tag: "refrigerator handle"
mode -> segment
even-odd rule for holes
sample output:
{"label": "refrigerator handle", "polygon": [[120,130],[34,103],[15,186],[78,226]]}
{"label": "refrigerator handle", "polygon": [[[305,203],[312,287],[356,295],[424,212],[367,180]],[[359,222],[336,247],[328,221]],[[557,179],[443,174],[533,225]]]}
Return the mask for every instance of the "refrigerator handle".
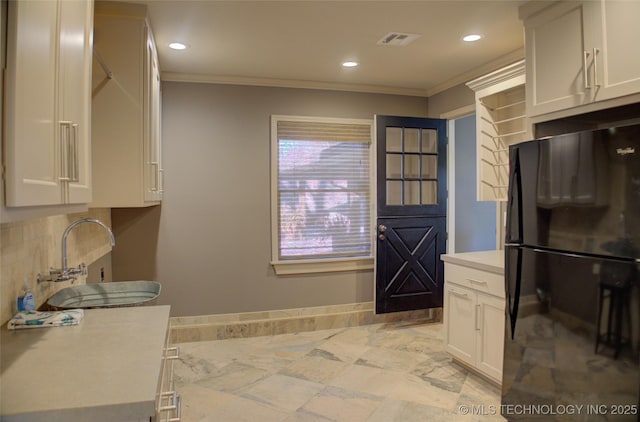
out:
{"label": "refrigerator handle", "polygon": [[[506,234],[505,243],[521,243],[523,240],[522,203],[522,180],[520,158],[520,148],[516,147],[511,149],[509,185],[507,209]],[[517,234],[513,234],[514,228],[517,229]]]}
{"label": "refrigerator handle", "polygon": [[507,310],[509,318],[510,335],[512,340],[515,338],[515,329],[518,313],[522,276],[522,249],[513,247],[517,253],[516,259],[515,278],[512,289],[511,280],[514,274],[511,270],[511,262],[512,264],[511,253],[512,247],[507,247],[505,255],[505,278],[507,306]]}

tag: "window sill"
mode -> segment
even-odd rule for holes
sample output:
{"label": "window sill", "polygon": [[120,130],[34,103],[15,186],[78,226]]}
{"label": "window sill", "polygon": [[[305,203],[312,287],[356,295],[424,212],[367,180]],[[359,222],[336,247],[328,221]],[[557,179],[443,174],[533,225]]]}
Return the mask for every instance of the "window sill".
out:
{"label": "window sill", "polygon": [[351,271],[372,270],[374,267],[374,261],[373,257],[359,257],[355,258],[334,259],[316,260],[275,261],[271,263],[277,275],[285,275],[315,273],[340,272]]}

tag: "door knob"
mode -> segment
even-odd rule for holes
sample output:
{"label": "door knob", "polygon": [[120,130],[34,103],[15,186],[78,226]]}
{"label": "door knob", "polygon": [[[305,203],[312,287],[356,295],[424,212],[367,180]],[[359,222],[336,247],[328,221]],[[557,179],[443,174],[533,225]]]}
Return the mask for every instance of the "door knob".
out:
{"label": "door knob", "polygon": [[384,233],[387,229],[387,227],[386,226],[381,224],[381,225],[378,226],[378,230],[380,233]]}
{"label": "door knob", "polygon": [[378,237],[379,240],[383,241],[385,240],[385,236],[384,234],[380,234]]}

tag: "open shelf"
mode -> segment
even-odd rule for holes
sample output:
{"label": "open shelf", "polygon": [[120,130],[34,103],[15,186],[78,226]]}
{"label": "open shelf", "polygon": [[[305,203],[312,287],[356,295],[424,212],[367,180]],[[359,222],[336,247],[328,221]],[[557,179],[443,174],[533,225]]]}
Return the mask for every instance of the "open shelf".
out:
{"label": "open shelf", "polygon": [[525,87],[524,62],[521,61],[466,84],[476,92],[476,132],[477,154],[477,196],[479,201],[506,201],[508,188],[509,164],[509,146],[515,143],[521,142],[530,138],[525,109]]}

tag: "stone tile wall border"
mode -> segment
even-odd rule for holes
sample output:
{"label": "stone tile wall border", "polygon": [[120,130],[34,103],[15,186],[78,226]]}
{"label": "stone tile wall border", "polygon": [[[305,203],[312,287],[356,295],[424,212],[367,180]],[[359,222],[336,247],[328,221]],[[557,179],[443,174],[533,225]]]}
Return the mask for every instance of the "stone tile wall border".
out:
{"label": "stone tile wall border", "polygon": [[379,323],[405,321],[436,322],[442,320],[442,308],[434,309],[431,313],[427,310],[410,311],[375,315],[373,302],[363,302],[351,304],[257,312],[181,317],[171,317],[170,343],[182,343],[263,336],[337,328],[344,328]]}

